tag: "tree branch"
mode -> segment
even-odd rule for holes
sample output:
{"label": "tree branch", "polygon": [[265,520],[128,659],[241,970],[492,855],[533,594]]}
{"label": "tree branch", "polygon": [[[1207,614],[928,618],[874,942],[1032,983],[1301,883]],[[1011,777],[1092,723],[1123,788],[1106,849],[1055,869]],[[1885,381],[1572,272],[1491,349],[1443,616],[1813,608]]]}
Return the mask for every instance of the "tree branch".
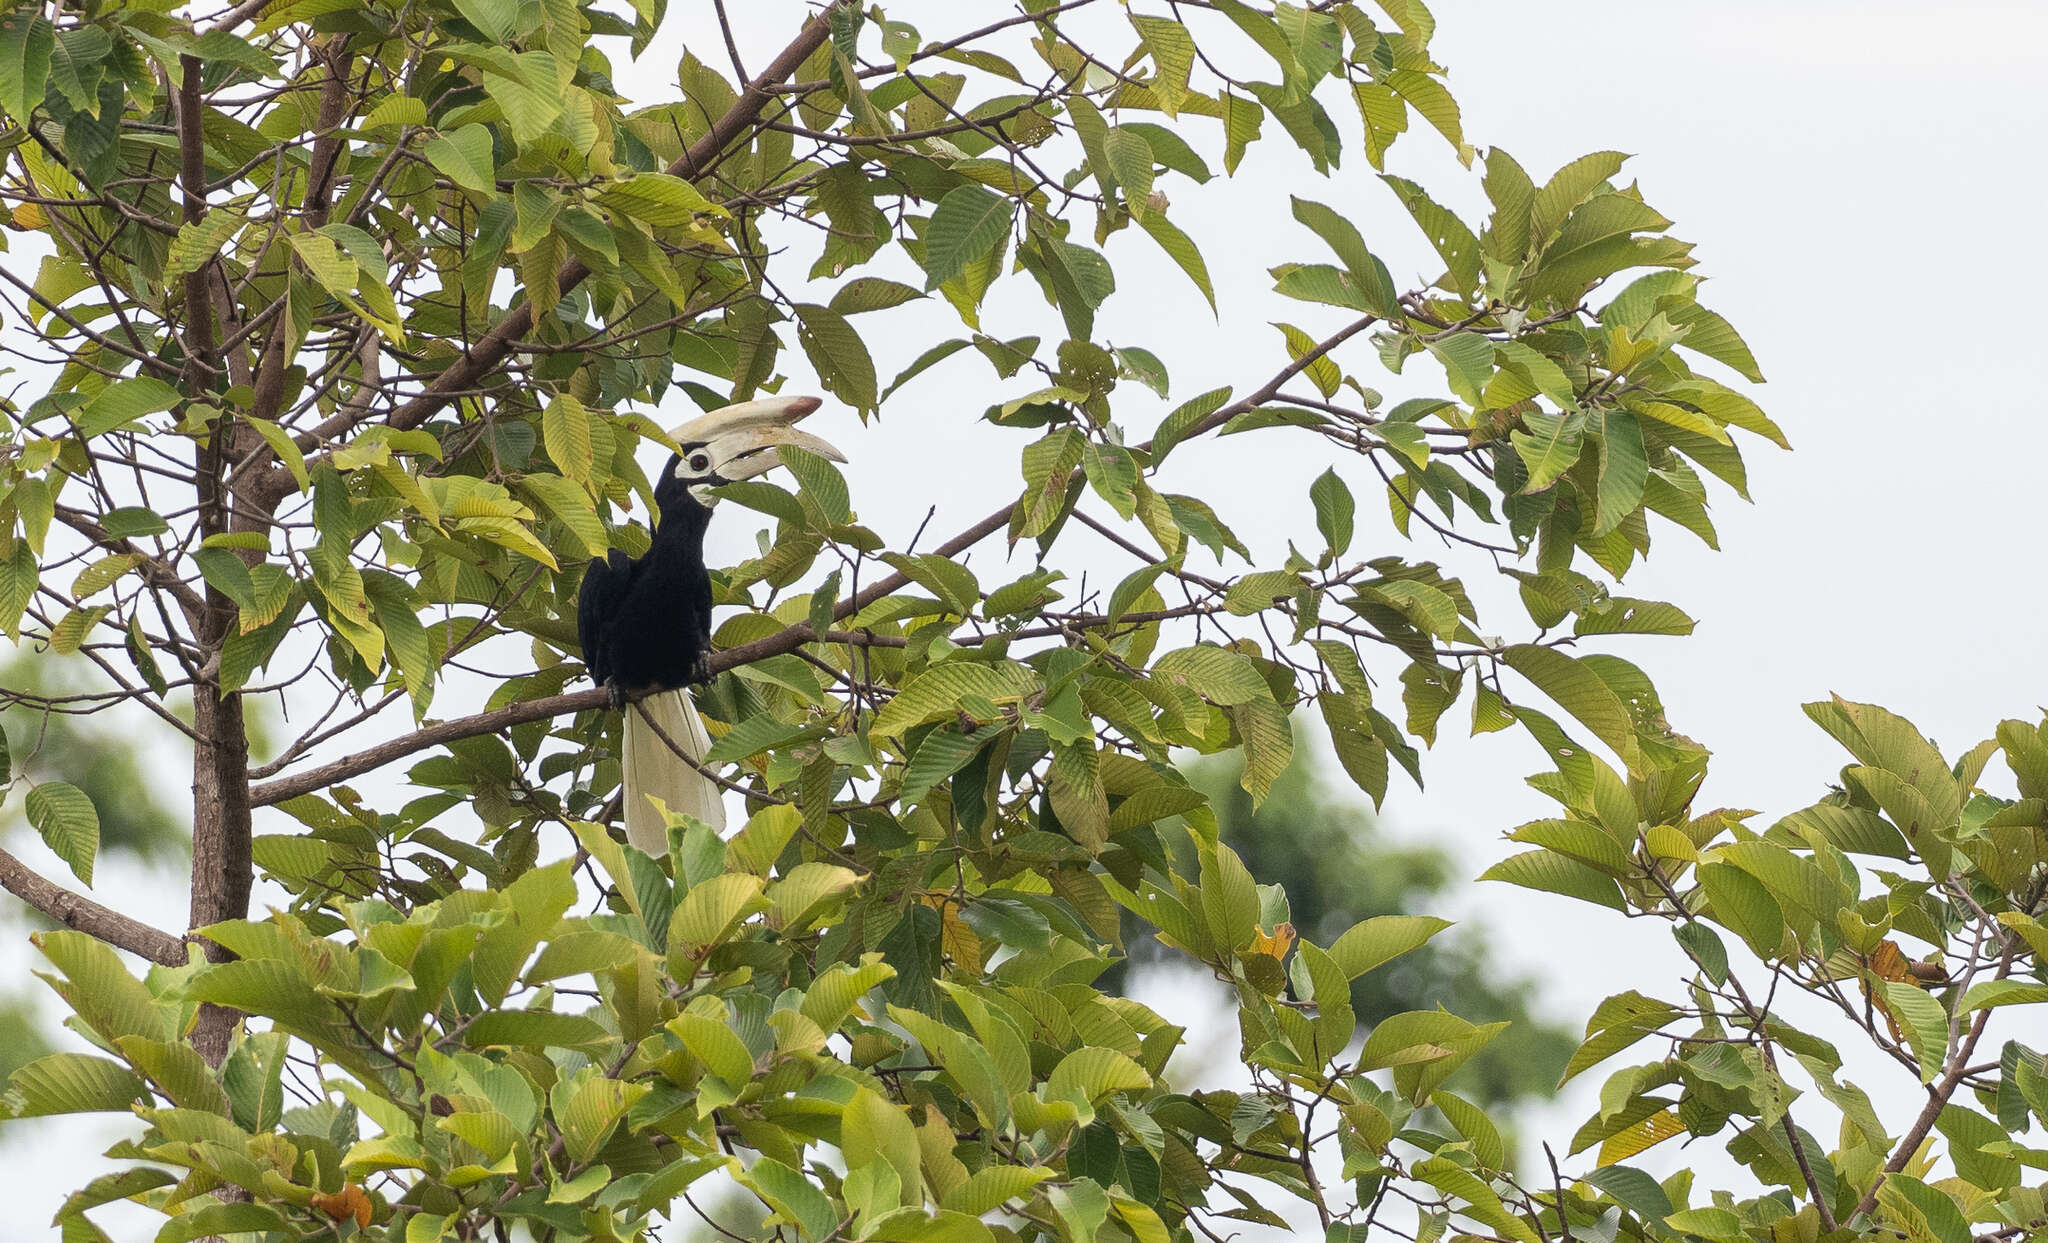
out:
{"label": "tree branch", "polygon": [[36,910],[67,927],[161,965],[176,967],[186,965],[188,945],[173,935],[122,914],[44,878],[6,850],[0,848],[0,885]]}

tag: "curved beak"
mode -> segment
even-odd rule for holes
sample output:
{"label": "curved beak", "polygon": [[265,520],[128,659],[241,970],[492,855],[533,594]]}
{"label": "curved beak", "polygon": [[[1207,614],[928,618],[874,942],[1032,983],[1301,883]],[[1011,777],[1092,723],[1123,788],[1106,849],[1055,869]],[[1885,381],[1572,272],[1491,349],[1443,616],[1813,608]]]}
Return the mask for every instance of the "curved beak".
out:
{"label": "curved beak", "polygon": [[812,396],[767,398],[723,407],[672,428],[669,434],[678,444],[703,444],[709,449],[715,473],[729,482],[749,478],[781,465],[780,447],[795,447],[835,462],[846,462],[845,454],[823,439],[795,429],[794,424],[821,407],[822,399]]}

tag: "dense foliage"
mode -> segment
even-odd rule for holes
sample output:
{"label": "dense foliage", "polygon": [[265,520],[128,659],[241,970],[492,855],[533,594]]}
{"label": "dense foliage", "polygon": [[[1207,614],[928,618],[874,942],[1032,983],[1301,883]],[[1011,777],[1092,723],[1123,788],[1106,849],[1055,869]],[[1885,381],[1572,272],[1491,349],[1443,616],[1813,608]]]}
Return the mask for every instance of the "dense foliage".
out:
{"label": "dense foliage", "polygon": [[[1126,425],[1132,392],[1171,387],[1155,351],[1097,333],[1124,246],[1157,246],[1220,315],[1208,262],[1226,251],[1175,222],[1173,204],[1264,141],[1321,170],[1429,126],[1477,162],[1428,47],[1434,23],[1420,3],[949,6],[926,30],[841,1],[794,18],[779,48],[742,47],[720,6],[606,8],[573,0],[256,0],[206,15],[147,0],[60,7],[29,0],[0,20],[11,348],[31,359],[0,452],[0,626],[102,679],[68,706],[139,702],[193,751],[192,934],[166,934],[0,858],[0,883],[71,928],[37,938],[88,1052],[55,1052],[12,1076],[11,1115],[133,1110],[127,1169],[84,1187],[59,1214],[68,1239],[101,1238],[90,1210],[128,1199],[163,1213],[162,1243],[204,1236],[633,1239],[713,1185],[745,1188],[783,1239],[1213,1238],[1293,1204],[1336,1238],[1462,1230],[1499,1239],[1813,1239],[1840,1229],[1966,1242],[1974,1222],[2011,1237],[2041,1216],[2017,1134],[2047,1104],[2035,1052],[1979,1053],[1997,1011],[2039,1001],[2043,734],[2014,723],[1952,767],[1903,722],[1852,703],[1814,710],[1856,758],[1841,795],[1759,833],[1741,812],[1693,813],[1707,752],[1668,727],[1650,680],[1604,637],[1689,632],[1684,611],[1613,587],[1667,524],[1711,543],[1709,480],[1744,491],[1736,435],[1783,439],[1732,379],[1761,377],[1740,336],[1697,298],[1690,251],[1603,151],[1538,176],[1496,148],[1483,154],[1484,221],[1463,221],[1411,180],[1383,181],[1442,261],[1427,287],[1401,290],[1346,206],[1293,199],[1305,253],[1272,275],[1301,313],[1234,386],[1183,398],[1149,434]],[[1655,1036],[1665,1056],[1610,1078],[1597,1116],[1540,1176],[1521,1176],[1493,1118],[1446,1083],[1499,1029],[1425,1007],[1356,1030],[1352,982],[1431,940],[1442,920],[1389,915],[1302,937],[1281,890],[1258,884],[1173,756],[1236,751],[1255,800],[1290,763],[1293,710],[1313,704],[1348,775],[1377,801],[1458,703],[1476,730],[1525,729],[1556,763],[1536,784],[1562,805],[1493,876],[1672,922],[1699,975],[1677,1002],[1623,994],[1599,1010],[1573,1072]],[[729,841],[680,820],[660,861],[615,839],[616,717],[580,676],[569,606],[588,558],[646,544],[642,442],[665,440],[656,412],[776,390],[793,344],[839,402],[872,417],[919,372],[979,356],[990,422],[1015,433],[1017,469],[994,512],[892,548],[829,462],[792,454],[793,490],[755,480],[724,498],[774,520],[758,557],[722,570],[710,757],[749,813]],[[1094,983],[1120,955],[1123,911],[1235,990],[1247,1091],[1178,1091],[1169,1072],[1180,1029]],[[1330,462],[1287,559],[1253,568],[1221,499],[1170,492],[1175,447],[1216,435],[1270,436]],[[1915,1118],[1887,1124],[1826,1042],[1772,1009],[1780,986],[1812,992],[1928,1089]],[[89,887],[101,820],[77,784],[24,778],[26,815]],[[1673,1135],[1716,1136],[1759,1186],[1714,1191],[1626,1164]],[[965,324],[884,387],[863,339],[927,299]],[[617,80],[666,20],[688,27],[673,94],[636,102]],[[1134,568],[1110,591],[1079,596],[1059,567],[1081,528],[1127,549]],[[1004,280],[1044,296],[1035,333],[984,335],[980,308]],[[1425,531],[1463,566],[1416,559],[1361,516],[1349,479],[1374,479],[1396,535]],[[1039,555],[1021,578],[983,582],[958,554],[999,534]],[[1481,618],[1459,569],[1511,575],[1523,615]],[[293,704],[294,735],[258,752],[245,715],[256,694]],[[405,759],[420,796],[396,804],[342,784]],[[1443,395],[1388,404],[1365,378],[1414,364]],[[1832,1146],[1794,1120],[1795,1073],[1842,1119]],[[257,871],[292,895],[287,910],[248,919]],[[1978,788],[1994,753],[2019,776],[2017,801]],[[482,674],[481,711],[432,717]],[[784,239],[819,234],[808,271]],[[256,836],[254,808],[291,818]]]}

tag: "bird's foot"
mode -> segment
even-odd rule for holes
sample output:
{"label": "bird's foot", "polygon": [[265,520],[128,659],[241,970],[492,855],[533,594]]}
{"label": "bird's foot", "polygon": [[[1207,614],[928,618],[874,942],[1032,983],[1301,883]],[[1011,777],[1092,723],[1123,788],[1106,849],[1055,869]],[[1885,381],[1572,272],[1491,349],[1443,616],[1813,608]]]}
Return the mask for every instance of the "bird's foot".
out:
{"label": "bird's foot", "polygon": [[690,681],[694,684],[704,684],[710,682],[714,676],[709,663],[709,651],[705,650],[698,654],[689,673]]}
{"label": "bird's foot", "polygon": [[603,685],[610,708],[616,711],[623,710],[626,705],[626,692],[616,679],[607,679]]}

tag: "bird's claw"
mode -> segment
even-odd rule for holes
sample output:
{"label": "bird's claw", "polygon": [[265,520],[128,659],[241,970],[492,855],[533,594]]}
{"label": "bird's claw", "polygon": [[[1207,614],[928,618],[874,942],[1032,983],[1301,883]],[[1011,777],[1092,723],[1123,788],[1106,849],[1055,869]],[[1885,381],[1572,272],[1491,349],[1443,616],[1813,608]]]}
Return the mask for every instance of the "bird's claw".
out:
{"label": "bird's claw", "polygon": [[709,654],[708,650],[699,653],[690,672],[690,679],[693,684],[704,684],[710,682],[714,676],[709,663]]}
{"label": "bird's claw", "polygon": [[606,680],[602,687],[606,693],[608,703],[611,709],[617,711],[623,710],[626,704],[626,694],[624,689],[615,678]]}

